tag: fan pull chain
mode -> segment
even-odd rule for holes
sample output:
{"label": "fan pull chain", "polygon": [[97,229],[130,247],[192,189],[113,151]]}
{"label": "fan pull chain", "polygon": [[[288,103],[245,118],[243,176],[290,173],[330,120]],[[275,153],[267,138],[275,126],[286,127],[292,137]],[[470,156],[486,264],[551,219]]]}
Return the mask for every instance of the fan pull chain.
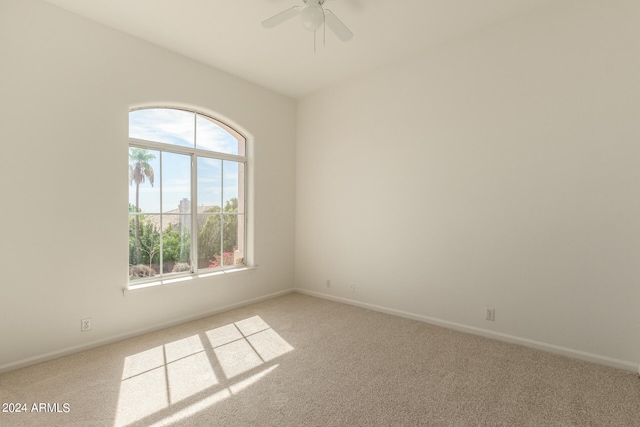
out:
{"label": "fan pull chain", "polygon": [[323,46],[326,46],[326,19],[324,15],[324,9],[323,11]]}
{"label": "fan pull chain", "polygon": [[[327,47],[326,46],[326,20],[324,16],[323,15],[323,20],[322,24],[323,28],[323,46]],[[313,38],[314,36],[314,54],[318,53],[317,52],[317,46],[316,48],[317,42],[317,30],[314,29],[313,34],[314,32]],[[321,4],[325,2],[321,2],[320,4]],[[323,13],[324,15],[324,11],[323,9]]]}
{"label": "fan pull chain", "polygon": [[[326,22],[323,18],[323,46],[326,46]],[[314,54],[318,53],[317,52],[317,47],[316,49],[317,41],[316,43],[317,37],[317,30],[314,30]]]}

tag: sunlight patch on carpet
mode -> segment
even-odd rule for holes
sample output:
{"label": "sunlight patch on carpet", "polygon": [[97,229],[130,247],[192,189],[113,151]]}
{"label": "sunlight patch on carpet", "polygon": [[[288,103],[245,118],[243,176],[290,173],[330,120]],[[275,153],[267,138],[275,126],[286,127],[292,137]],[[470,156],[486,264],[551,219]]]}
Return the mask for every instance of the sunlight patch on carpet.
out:
{"label": "sunlight patch on carpet", "polygon": [[219,363],[223,370],[226,378],[232,378],[259,366],[264,363],[257,353],[253,349],[246,340],[240,340],[215,348],[214,351]]}
{"label": "sunlight patch on carpet", "polygon": [[251,385],[256,383],[280,366],[274,365],[250,377],[215,393],[194,403],[149,426],[152,427],[160,427],[169,426],[193,416],[230,397],[234,394],[237,394]]}
{"label": "sunlight patch on carpet", "polygon": [[257,315],[243,320],[163,344],[126,357],[124,361],[115,425],[119,427],[139,423],[157,426],[167,425],[195,414],[238,393],[256,383],[281,365],[270,362],[295,349]]}
{"label": "sunlight patch on carpet", "polygon": [[268,329],[250,336],[246,338],[264,362],[267,362],[276,358],[288,352],[293,350],[293,347],[286,342],[283,338],[272,329]]}

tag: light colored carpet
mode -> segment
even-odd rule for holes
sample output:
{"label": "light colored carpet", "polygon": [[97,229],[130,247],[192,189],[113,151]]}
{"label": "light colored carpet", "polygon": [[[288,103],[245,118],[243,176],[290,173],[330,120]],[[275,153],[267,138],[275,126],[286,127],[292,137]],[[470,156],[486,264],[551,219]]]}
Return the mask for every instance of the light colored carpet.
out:
{"label": "light colored carpet", "polygon": [[[294,293],[211,317],[0,375],[0,403],[27,403],[27,413],[0,413],[0,426],[159,426],[163,425],[224,426],[624,426],[640,425],[640,380],[635,374],[342,304]],[[31,412],[34,403],[50,404],[46,409],[62,412]]]}

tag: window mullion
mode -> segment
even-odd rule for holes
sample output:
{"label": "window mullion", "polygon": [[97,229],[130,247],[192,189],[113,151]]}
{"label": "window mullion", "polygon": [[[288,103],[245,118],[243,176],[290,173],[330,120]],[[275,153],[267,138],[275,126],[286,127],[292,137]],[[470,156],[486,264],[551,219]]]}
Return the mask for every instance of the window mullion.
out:
{"label": "window mullion", "polygon": [[[248,177],[248,166],[245,161],[243,168],[243,180],[242,193],[243,207],[242,211],[243,225],[242,223],[243,230],[242,235],[243,239],[242,244],[242,253],[243,263],[246,264],[248,263],[247,256],[248,232],[247,234],[248,216],[248,211],[249,211],[246,188]],[[237,214],[240,215],[240,210],[239,208]],[[235,253],[234,255],[234,265],[235,263]],[[237,245],[241,244],[238,240]]]}
{"label": "window mullion", "polygon": [[191,183],[192,181],[191,190],[191,226],[191,265],[192,272],[197,272],[199,268],[198,263],[198,246],[197,242],[198,236],[198,230],[197,223],[198,225],[197,194],[197,157],[195,154],[191,154]]}
{"label": "window mullion", "polygon": [[[161,277],[164,273],[162,252],[163,236],[164,215],[163,208],[163,152],[159,151],[160,159],[160,210],[159,214],[160,218],[159,243],[160,244],[159,249],[159,265],[160,275]],[[152,258],[150,258],[150,265],[152,262]]]}
{"label": "window mullion", "polygon": [[134,147],[165,151],[189,155],[194,153],[200,156],[225,160],[229,160],[239,162],[246,162],[246,156],[237,155],[211,151],[201,149],[178,146],[164,143],[133,138],[129,138],[130,146]]}
{"label": "window mullion", "polygon": [[221,160],[221,192],[220,190],[221,197],[220,204],[221,208],[220,213],[220,266],[223,267],[225,266],[224,259],[224,190],[225,162]]}
{"label": "window mullion", "polygon": [[197,272],[199,268],[198,262],[197,239],[198,241],[197,219],[198,210],[197,209],[197,156],[195,152],[197,145],[197,114],[194,113],[193,125],[194,139],[191,155],[191,216],[190,214],[191,222],[190,226],[191,230],[191,272],[193,273]]}

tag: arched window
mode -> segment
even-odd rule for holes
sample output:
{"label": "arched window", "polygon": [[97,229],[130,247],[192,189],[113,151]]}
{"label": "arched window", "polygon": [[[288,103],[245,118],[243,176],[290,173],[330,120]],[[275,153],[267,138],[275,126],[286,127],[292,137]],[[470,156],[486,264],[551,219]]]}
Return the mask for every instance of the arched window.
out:
{"label": "arched window", "polygon": [[244,264],[246,243],[245,231],[246,225],[245,193],[246,189],[246,139],[236,130],[216,119],[194,111],[164,107],[131,110],[129,114],[129,275],[130,283],[231,268]]}

